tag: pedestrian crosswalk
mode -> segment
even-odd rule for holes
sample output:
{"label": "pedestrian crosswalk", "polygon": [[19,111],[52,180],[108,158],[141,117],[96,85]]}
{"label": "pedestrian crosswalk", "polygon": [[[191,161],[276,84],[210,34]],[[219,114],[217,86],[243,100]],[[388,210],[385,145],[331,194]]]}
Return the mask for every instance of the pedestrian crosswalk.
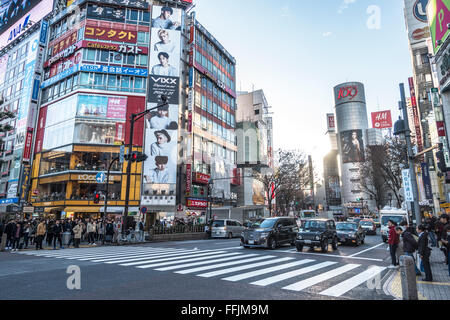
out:
{"label": "pedestrian crosswalk", "polygon": [[84,261],[144,269],[150,269],[160,272],[171,272],[182,275],[192,275],[202,278],[216,278],[228,282],[244,282],[250,285],[262,287],[273,286],[282,290],[293,292],[298,292],[310,290],[320,295],[335,297],[341,297],[380,276],[386,268],[378,266],[371,266],[330,261],[318,261],[314,259],[307,259],[299,255],[280,256],[269,252],[222,249],[212,249],[208,250],[153,247],[97,247],[93,248],[83,248],[75,250],[46,250],[22,252],[16,252],[20,254],[51,258]]}

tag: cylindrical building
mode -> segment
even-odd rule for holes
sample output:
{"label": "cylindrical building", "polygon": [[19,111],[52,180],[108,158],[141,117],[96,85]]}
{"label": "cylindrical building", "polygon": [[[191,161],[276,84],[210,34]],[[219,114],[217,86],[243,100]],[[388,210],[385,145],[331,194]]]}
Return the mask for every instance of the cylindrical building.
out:
{"label": "cylindrical building", "polygon": [[359,179],[359,173],[358,164],[365,160],[365,149],[367,142],[366,130],[368,129],[368,122],[364,87],[362,83],[356,82],[349,82],[338,85],[334,88],[335,102],[335,109],[338,139],[338,144],[340,159],[341,180],[342,184],[341,193],[343,206],[351,207],[350,203],[356,203],[364,199],[369,198],[360,189],[358,181]]}

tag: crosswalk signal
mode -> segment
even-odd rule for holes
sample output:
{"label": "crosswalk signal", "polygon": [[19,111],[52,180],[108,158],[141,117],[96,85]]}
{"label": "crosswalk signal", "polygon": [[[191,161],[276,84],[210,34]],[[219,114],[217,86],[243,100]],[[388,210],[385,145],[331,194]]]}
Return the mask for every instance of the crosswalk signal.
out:
{"label": "crosswalk signal", "polygon": [[99,192],[95,192],[94,197],[94,204],[98,204],[100,200],[100,194]]}

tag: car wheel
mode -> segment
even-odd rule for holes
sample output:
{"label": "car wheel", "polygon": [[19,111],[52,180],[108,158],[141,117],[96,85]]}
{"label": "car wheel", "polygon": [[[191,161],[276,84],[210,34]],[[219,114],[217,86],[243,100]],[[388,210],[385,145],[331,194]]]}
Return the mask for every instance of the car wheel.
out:
{"label": "car wheel", "polygon": [[277,243],[275,239],[274,238],[270,238],[268,242],[268,245],[269,249],[273,250],[277,248]]}
{"label": "car wheel", "polygon": [[364,244],[365,242],[365,237],[363,237],[361,241],[361,244]]}
{"label": "car wheel", "polygon": [[332,243],[332,246],[333,250],[337,250],[338,248],[338,242],[335,238]]}
{"label": "car wheel", "polygon": [[290,244],[291,246],[295,246],[296,244],[295,245],[295,240],[293,240]]}
{"label": "car wheel", "polygon": [[328,245],[327,241],[323,241],[325,242],[322,242],[321,246],[321,250],[324,254],[325,253],[328,251]]}
{"label": "car wheel", "polygon": [[356,244],[357,248],[361,243],[361,241],[358,237],[356,240]]}
{"label": "car wheel", "polygon": [[228,239],[232,239],[233,237],[231,232],[229,233],[228,234]]}
{"label": "car wheel", "polygon": [[303,248],[303,245],[298,244],[297,243],[296,248],[298,252],[302,252]]}

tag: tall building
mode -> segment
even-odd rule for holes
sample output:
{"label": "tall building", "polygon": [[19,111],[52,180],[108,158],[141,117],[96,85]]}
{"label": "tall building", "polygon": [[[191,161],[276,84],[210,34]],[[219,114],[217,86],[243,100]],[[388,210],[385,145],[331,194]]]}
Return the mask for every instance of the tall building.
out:
{"label": "tall building", "polygon": [[0,213],[26,211],[28,216],[33,214],[33,209],[27,206],[27,196],[31,171],[32,151],[32,142],[35,131],[35,126],[39,93],[39,84],[43,77],[42,66],[47,39],[48,22],[46,18],[50,16],[54,5],[53,0],[38,1],[34,0],[17,3],[13,1],[2,1],[0,9],[0,77],[1,111],[11,111],[15,117],[2,119],[0,123],[2,127],[9,125],[12,129],[8,132],[2,133],[0,149],[1,172],[0,185]]}
{"label": "tall building", "polygon": [[238,206],[233,212],[236,218],[242,221],[258,217],[265,217],[269,215],[265,185],[259,180],[252,177],[256,174],[273,169],[273,124],[269,105],[264,94],[263,89],[251,92],[239,92],[237,103],[237,124],[236,135],[238,148],[237,161],[237,165],[242,171],[242,185],[235,187],[238,200]]}
{"label": "tall building", "polygon": [[[438,136],[432,133],[437,132],[437,122],[435,110],[431,100],[431,94],[436,85],[433,80],[433,73],[430,58],[430,48],[431,36],[428,24],[428,20],[426,8],[430,1],[428,0],[404,0],[404,13],[413,68],[413,77],[409,79],[407,87],[410,92],[410,105],[407,109],[409,116],[413,123],[410,127],[414,137],[413,141],[417,148],[417,151],[420,152],[441,142]],[[427,152],[421,160],[421,164],[417,168],[419,184],[419,188],[428,190],[428,192],[420,194],[421,211],[431,211],[440,212],[440,207],[439,202],[444,195],[438,191],[446,187],[444,185],[445,180],[438,177],[435,159],[435,152]],[[444,146],[448,153],[448,146],[445,140]],[[429,171],[429,178],[427,173],[423,171]],[[422,180],[425,175],[427,178]]]}
{"label": "tall building", "polygon": [[[128,141],[130,132],[130,114],[144,111],[146,107],[146,93],[148,74],[151,13],[149,4],[143,0],[125,1],[94,1],[78,0],[65,3],[60,0],[53,17],[49,21],[49,42],[44,58],[42,89],[34,145],[34,157],[30,198],[35,210],[57,217],[97,217],[102,216],[106,187],[97,174],[106,172],[114,158],[119,158],[121,146]],[[126,163],[116,161],[111,169],[108,188],[108,215],[119,217],[124,213],[126,184]],[[139,215],[142,164],[134,163],[131,168],[129,214]],[[134,151],[142,151],[144,132],[144,119],[135,124],[133,140]],[[102,195],[99,202],[94,199],[96,194]]]}

